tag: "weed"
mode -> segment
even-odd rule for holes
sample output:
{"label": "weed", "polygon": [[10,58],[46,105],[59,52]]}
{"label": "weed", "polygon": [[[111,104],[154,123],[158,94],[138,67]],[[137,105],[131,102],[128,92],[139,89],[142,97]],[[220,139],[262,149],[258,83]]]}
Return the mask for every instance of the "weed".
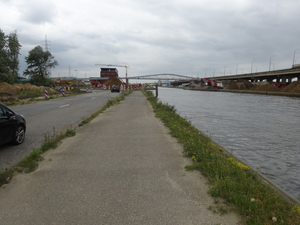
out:
{"label": "weed", "polygon": [[37,90],[35,91],[23,91],[18,95],[23,96],[38,95],[43,95],[44,93],[44,91],[42,90]]}
{"label": "weed", "polygon": [[78,125],[81,126],[82,126],[89,123],[89,120],[84,120]]}
{"label": "weed", "polygon": [[76,134],[75,130],[70,130],[69,128],[66,132],[66,137],[71,137],[76,135]]}
{"label": "weed", "polygon": [[24,160],[23,160],[19,163],[18,163],[16,168],[18,172],[20,172],[22,171],[26,173],[29,173],[35,170],[38,166],[38,160],[39,162],[42,158],[41,154],[44,153],[40,150],[36,149],[34,149],[29,156],[26,156]]}
{"label": "weed", "polygon": [[0,186],[1,186],[8,183],[11,179],[13,175],[14,171],[13,169],[8,169],[10,170],[5,170],[5,171],[0,173]]}
{"label": "weed", "polygon": [[50,132],[45,133],[43,143],[40,148],[43,152],[50,149],[56,148],[58,145],[60,140],[62,140],[66,135],[56,133],[55,127],[52,128],[54,129]]}

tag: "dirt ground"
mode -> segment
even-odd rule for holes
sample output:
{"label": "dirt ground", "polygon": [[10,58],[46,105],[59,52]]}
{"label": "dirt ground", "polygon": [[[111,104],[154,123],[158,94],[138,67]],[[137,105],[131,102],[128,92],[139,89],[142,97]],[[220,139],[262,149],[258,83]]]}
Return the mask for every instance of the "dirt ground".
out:
{"label": "dirt ground", "polygon": [[224,83],[224,89],[233,90],[249,90],[267,92],[273,92],[292,93],[300,93],[300,81],[294,81],[286,86],[284,87],[277,87],[272,84],[266,83],[268,82],[252,83],[246,80],[241,80],[239,81],[235,81]]}

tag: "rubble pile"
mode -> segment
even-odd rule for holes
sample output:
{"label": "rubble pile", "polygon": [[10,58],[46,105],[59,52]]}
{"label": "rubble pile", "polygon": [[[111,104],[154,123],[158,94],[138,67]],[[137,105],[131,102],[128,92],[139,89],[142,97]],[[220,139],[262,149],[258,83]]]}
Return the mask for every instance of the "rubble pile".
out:
{"label": "rubble pile", "polygon": [[104,83],[107,87],[110,86],[110,87],[114,85],[120,85],[123,83],[116,77],[112,77],[110,78]]}
{"label": "rubble pile", "polygon": [[255,87],[256,86],[247,80],[233,80],[235,81],[231,81],[223,82],[223,87],[224,89],[233,90],[253,90]]}
{"label": "rubble pile", "polygon": [[293,82],[284,87],[277,87],[272,84],[270,84],[262,85],[252,90],[255,91],[259,91],[274,92],[291,93],[300,93],[300,81],[293,81]]}
{"label": "rubble pile", "polygon": [[237,80],[233,81],[227,81],[223,82],[223,85],[224,89],[231,90],[249,90],[259,92],[272,92],[291,93],[300,93],[300,81],[294,81],[288,85],[279,87],[269,83],[265,81],[257,83],[252,83],[246,80]]}

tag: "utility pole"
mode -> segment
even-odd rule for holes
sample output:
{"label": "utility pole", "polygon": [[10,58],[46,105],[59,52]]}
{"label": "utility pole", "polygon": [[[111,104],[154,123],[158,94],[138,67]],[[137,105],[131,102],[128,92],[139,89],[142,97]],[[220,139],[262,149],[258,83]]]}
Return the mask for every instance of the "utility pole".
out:
{"label": "utility pole", "polygon": [[44,42],[44,46],[45,50],[46,51],[50,52],[51,50],[51,41],[48,41],[47,39],[47,35],[45,35],[45,40],[42,42]]}
{"label": "utility pole", "polygon": [[[44,48],[44,49],[46,52],[50,52],[51,46],[50,42],[51,44],[51,42],[47,40],[47,35],[45,35]],[[51,68],[47,69],[49,70],[50,78],[51,76]],[[50,45],[50,50],[49,48]]]}

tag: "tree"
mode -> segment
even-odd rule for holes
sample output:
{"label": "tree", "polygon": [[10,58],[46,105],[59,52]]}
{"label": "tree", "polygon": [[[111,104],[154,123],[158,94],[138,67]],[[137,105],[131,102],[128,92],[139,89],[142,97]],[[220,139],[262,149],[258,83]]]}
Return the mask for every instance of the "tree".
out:
{"label": "tree", "polygon": [[48,82],[50,75],[50,69],[53,68],[58,65],[58,62],[57,62],[49,51],[44,51],[42,47],[40,46],[36,46],[35,48],[30,51],[29,50],[29,54],[25,59],[25,60],[27,64],[27,68],[24,72],[24,75],[29,76],[31,79],[31,83],[35,84],[36,85],[42,85],[46,86]]}
{"label": "tree", "polygon": [[19,63],[18,57],[21,46],[18,40],[17,33],[16,31],[9,34],[8,37],[0,28],[0,81],[2,81],[7,82],[12,84],[13,83],[18,79]]}
{"label": "tree", "polygon": [[4,79],[8,73],[7,62],[6,42],[6,36],[4,32],[0,29],[0,79],[1,81],[5,81],[7,79]]}
{"label": "tree", "polygon": [[20,53],[21,46],[18,40],[17,33],[16,31],[9,34],[7,40],[8,49],[7,50],[7,56],[9,64],[8,65],[9,72],[11,80],[14,82],[18,79],[19,64],[19,60],[18,57]]}

